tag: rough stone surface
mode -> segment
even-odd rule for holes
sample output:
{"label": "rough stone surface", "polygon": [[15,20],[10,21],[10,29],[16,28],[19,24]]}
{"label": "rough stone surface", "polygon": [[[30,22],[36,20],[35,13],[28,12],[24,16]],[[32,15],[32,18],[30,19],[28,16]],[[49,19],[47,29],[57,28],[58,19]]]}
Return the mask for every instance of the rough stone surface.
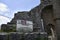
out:
{"label": "rough stone surface", "polygon": [[46,34],[44,35],[41,34],[36,32],[37,33],[20,33],[16,32],[13,32],[9,33],[0,33],[0,40],[38,40],[39,39],[40,40],[42,38],[40,37],[48,38],[43,36],[48,36]]}
{"label": "rough stone surface", "polygon": [[[53,29],[54,32],[54,35],[57,39],[54,40],[60,40],[60,32],[59,31],[60,31],[60,0],[41,0],[41,4],[39,4],[38,6],[30,10],[29,12],[19,12],[14,15],[14,18],[13,18],[10,23],[7,23],[11,25],[11,24],[16,24],[16,22],[18,19],[21,19],[22,20],[23,19],[23,20],[31,20],[33,22],[33,28],[34,29],[33,32],[42,32],[42,24],[41,24],[41,19],[43,19],[44,28],[45,28],[45,30],[47,33],[49,32],[49,33],[52,33],[51,28]],[[49,29],[47,29],[48,27]],[[48,30],[50,30],[48,31]],[[49,36],[49,34],[48,35]],[[51,35],[52,36],[52,35]],[[32,39],[31,40],[32,40]]]}
{"label": "rough stone surface", "polygon": [[8,40],[8,34],[2,33],[0,33],[0,40]]}

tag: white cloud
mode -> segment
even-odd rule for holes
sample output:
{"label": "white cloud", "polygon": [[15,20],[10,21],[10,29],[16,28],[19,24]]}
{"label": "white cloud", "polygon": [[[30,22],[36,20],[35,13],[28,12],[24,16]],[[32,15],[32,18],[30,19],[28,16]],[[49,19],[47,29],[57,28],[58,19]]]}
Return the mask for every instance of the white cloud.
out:
{"label": "white cloud", "polygon": [[0,14],[4,15],[9,17],[9,16],[11,12],[10,13],[10,8],[5,4],[4,3],[0,3]]}
{"label": "white cloud", "polygon": [[0,25],[3,24],[5,24],[10,21],[10,19],[3,16],[0,16]]}
{"label": "white cloud", "polygon": [[10,16],[10,10],[6,4],[2,3],[0,3],[0,26],[2,24],[6,24],[9,20],[10,22],[9,18],[4,17],[1,15],[4,15],[10,17],[9,14]]}
{"label": "white cloud", "polygon": [[0,3],[0,10],[1,12],[5,12],[9,11],[9,9],[7,5],[3,3]]}
{"label": "white cloud", "polygon": [[[3,24],[7,24],[7,22],[10,22],[10,19],[3,16],[0,16],[0,25]],[[1,26],[0,28],[1,30]]]}

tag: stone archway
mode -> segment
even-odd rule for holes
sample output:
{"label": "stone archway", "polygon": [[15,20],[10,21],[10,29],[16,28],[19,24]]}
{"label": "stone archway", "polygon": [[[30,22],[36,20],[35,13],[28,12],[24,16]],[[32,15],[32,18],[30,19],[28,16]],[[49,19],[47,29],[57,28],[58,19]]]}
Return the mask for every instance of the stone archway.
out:
{"label": "stone archway", "polygon": [[51,5],[49,5],[43,8],[41,13],[41,17],[44,21],[45,26],[46,25],[50,23],[54,24],[52,23],[54,23],[53,18],[54,18],[53,11],[53,6]]}
{"label": "stone archway", "polygon": [[[54,19],[53,9],[53,5],[47,5],[49,6],[45,6],[42,10],[41,15],[42,20],[43,19],[45,31],[49,34],[47,35],[50,36],[53,38],[52,36],[56,37],[54,36],[55,34],[54,35],[55,29],[54,31],[55,27],[54,28],[55,24],[53,19]],[[53,40],[52,38],[51,40]],[[49,30],[49,31],[48,32],[48,30]]]}
{"label": "stone archway", "polygon": [[55,26],[53,24],[50,24],[46,25],[46,31],[48,35],[48,38],[52,39],[50,40],[55,40],[56,37],[54,36],[56,35],[55,30]]}

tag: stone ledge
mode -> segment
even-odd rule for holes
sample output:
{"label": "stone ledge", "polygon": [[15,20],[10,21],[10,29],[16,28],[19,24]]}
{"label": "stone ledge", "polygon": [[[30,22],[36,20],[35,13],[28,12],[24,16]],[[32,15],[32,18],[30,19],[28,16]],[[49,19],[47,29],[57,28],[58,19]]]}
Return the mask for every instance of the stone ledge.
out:
{"label": "stone ledge", "polygon": [[55,18],[54,21],[59,20],[60,20],[60,18]]}

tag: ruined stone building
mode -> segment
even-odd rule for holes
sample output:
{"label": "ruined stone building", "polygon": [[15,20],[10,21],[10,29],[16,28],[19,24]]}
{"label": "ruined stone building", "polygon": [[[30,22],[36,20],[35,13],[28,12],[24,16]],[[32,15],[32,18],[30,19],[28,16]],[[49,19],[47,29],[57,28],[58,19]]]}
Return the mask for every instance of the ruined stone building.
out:
{"label": "ruined stone building", "polygon": [[[19,12],[15,14],[13,19],[11,20],[12,21],[6,24],[7,26],[11,25],[11,26],[16,24],[16,21],[17,19],[30,20],[33,22],[33,32],[45,32],[43,31],[47,32],[48,36],[52,36],[53,38],[53,40],[60,40],[60,0],[41,0],[41,4],[39,4],[39,5],[32,9],[28,12]],[[43,19],[44,31],[42,28],[42,22],[41,22]],[[2,26],[3,26],[3,25],[2,24]],[[3,29],[3,28],[2,27],[2,29]]]}

